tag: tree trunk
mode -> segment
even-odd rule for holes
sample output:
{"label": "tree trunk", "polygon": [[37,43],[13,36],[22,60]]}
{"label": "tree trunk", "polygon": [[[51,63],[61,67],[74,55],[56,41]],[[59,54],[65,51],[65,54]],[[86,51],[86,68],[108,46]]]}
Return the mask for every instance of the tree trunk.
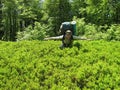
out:
{"label": "tree trunk", "polygon": [[4,33],[3,29],[2,20],[2,1],[0,1],[0,41],[2,38]]}

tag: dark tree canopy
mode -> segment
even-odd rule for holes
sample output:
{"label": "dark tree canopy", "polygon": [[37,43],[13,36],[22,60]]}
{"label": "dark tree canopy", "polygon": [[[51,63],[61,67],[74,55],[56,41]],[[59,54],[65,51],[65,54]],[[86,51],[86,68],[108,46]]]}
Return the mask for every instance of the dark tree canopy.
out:
{"label": "dark tree canopy", "polygon": [[59,29],[60,26],[62,22],[68,21],[72,21],[74,17],[77,17],[79,19],[84,18],[85,22],[88,23],[94,24],[99,26],[103,25],[102,26],[106,25],[110,26],[113,24],[120,24],[120,0],[1,0],[0,3],[0,39],[9,41],[15,41],[17,37],[16,38],[18,31],[23,32],[27,29],[24,29],[31,25],[33,29],[35,26],[35,22],[39,22],[42,27],[44,26],[45,27],[44,29],[47,35],[51,36],[56,35],[58,35]]}

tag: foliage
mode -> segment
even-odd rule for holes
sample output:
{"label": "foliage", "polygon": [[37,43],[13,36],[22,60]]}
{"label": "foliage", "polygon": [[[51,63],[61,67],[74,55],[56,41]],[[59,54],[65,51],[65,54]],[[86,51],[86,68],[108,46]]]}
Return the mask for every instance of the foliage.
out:
{"label": "foliage", "polygon": [[107,35],[106,39],[109,40],[116,40],[120,41],[120,25],[112,25],[107,31]]}
{"label": "foliage", "polygon": [[39,0],[33,0],[35,1],[31,0],[28,1],[24,0],[3,0],[1,1],[3,6],[1,10],[3,11],[1,11],[2,13],[2,22],[1,22],[3,26],[3,33],[2,37],[3,35],[2,39],[7,41],[11,40],[9,41],[15,41],[16,39],[16,34],[19,30],[23,31],[23,29],[30,25],[33,25],[35,21],[40,21],[41,16],[42,18],[42,14],[41,12],[42,10],[40,6],[41,6],[41,1]]}
{"label": "foliage", "polygon": [[74,17],[73,21],[74,19],[77,23],[77,27],[76,25],[77,30],[76,35],[81,36],[87,36],[85,37],[90,38],[94,40],[102,40],[100,39],[109,40],[107,41],[113,40],[120,41],[120,25],[118,24],[113,24],[110,26],[106,25],[108,24],[104,25],[99,25],[99,26],[95,24],[87,23],[85,22],[84,18],[79,19],[79,18]]}
{"label": "foliage", "polygon": [[2,15],[3,19],[2,17],[2,22],[4,30],[3,29],[4,33],[4,34],[2,38],[4,39],[2,40],[10,41],[8,40],[15,41],[16,37],[15,39],[16,33],[18,30],[18,14],[17,9],[18,11],[17,3],[18,2],[14,0],[8,1],[10,0],[3,0],[4,3],[2,3],[3,5],[2,11]]}
{"label": "foliage", "polygon": [[17,41],[26,40],[43,40],[46,34],[45,26],[40,24],[39,22],[35,22],[35,26],[33,28],[31,25],[26,28],[25,27],[25,31],[19,32],[18,33],[17,37]]}
{"label": "foliage", "polygon": [[72,19],[71,11],[71,7],[69,1],[70,0],[45,0],[43,5],[44,7],[45,12],[44,10],[45,16],[47,12],[48,18],[48,22],[47,23],[49,27],[50,28],[48,28],[51,33],[50,32],[50,36],[52,32],[53,35],[58,35],[59,34],[59,30],[61,23],[67,21],[71,21]]}
{"label": "foliage", "polygon": [[[111,27],[115,25],[113,24],[120,24],[120,0],[0,0],[0,39],[8,41],[15,41],[16,39],[17,33],[22,32],[26,32],[24,28],[26,28],[29,26],[33,26],[31,27],[33,28],[35,22],[38,22],[45,25],[46,33],[47,36],[54,36],[59,35],[59,29],[62,22],[68,21],[72,21],[73,18],[76,17],[77,25],[77,35],[83,35],[91,37],[95,39],[104,39],[110,40],[114,39],[115,40],[119,40],[119,31],[116,32],[116,29],[114,34],[110,34],[112,29],[114,29]],[[108,28],[106,29],[100,29],[101,26],[108,26]],[[28,32],[32,32],[32,30],[32,29],[29,29],[30,31]],[[111,30],[106,30],[109,28]],[[117,28],[116,25],[115,28]],[[87,29],[91,28],[90,29],[90,30]]]}
{"label": "foliage", "polygon": [[60,42],[58,41],[32,41],[10,42],[4,42],[0,41],[0,89],[3,90],[15,90],[17,89],[22,90],[26,89],[35,90],[84,90],[88,89],[93,90],[99,89],[100,90],[118,90],[120,89],[119,84],[120,86],[120,67],[119,69],[120,63],[120,58],[119,54],[120,48],[120,42],[115,41],[111,42],[101,41],[75,41],[79,43],[80,43],[80,48],[79,50],[75,47],[63,49],[63,50],[59,49],[59,46]]}
{"label": "foliage", "polygon": [[109,25],[115,23],[120,23],[120,17],[119,19],[120,13],[119,14],[120,5],[120,1],[118,0],[73,0],[71,4],[72,4],[72,10],[75,16],[77,16],[79,18],[85,18],[85,20],[87,23],[91,23],[99,25],[103,25],[107,24]]}
{"label": "foliage", "polygon": [[85,24],[84,18],[78,19],[80,18],[74,17],[73,20],[76,21],[76,35],[84,35],[85,33],[85,28],[86,22]]}

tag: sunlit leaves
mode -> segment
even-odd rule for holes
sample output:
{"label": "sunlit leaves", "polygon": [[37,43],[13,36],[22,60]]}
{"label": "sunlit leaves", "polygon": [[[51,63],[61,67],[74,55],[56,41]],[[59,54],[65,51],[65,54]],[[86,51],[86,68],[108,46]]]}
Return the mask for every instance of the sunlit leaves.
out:
{"label": "sunlit leaves", "polygon": [[62,43],[59,41],[32,41],[10,42],[4,42],[0,41],[0,82],[1,86],[0,89],[24,89],[45,90],[49,90],[49,89],[53,90],[57,89],[58,90],[69,90],[90,89],[92,90],[97,89],[119,89],[120,81],[119,74],[120,76],[120,67],[119,69],[120,62],[120,58],[119,54],[120,48],[120,42],[114,41],[115,42],[99,41],[77,41],[73,43],[79,43],[81,44],[79,51],[75,45],[71,48],[66,48],[62,50],[58,46]]}

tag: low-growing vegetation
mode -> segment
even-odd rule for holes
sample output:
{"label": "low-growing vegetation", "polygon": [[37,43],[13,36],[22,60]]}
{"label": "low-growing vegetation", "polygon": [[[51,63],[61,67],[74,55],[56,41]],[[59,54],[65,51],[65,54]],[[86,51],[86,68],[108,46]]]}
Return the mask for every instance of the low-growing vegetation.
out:
{"label": "low-growing vegetation", "polygon": [[71,48],[59,49],[60,41],[32,41],[10,42],[6,42],[0,41],[0,90],[89,90],[119,90],[120,88],[120,67],[119,69],[120,61],[120,42],[116,41],[106,42],[108,41],[76,41],[73,43],[80,43],[80,48],[78,49],[75,45]]}

